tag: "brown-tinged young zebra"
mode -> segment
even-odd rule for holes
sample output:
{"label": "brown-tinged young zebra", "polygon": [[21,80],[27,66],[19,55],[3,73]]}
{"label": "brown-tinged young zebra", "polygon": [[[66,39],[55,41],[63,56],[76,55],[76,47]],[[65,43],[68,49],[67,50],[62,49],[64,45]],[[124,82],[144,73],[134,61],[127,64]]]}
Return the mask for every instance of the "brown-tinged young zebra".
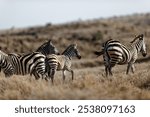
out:
{"label": "brown-tinged young zebra", "polygon": [[55,73],[58,70],[62,70],[63,76],[63,83],[65,80],[65,71],[67,71],[71,72],[72,76],[72,81],[74,78],[74,72],[71,68],[71,61],[73,57],[78,57],[76,58],[81,59],[81,56],[77,48],[77,44],[73,44],[69,45],[66,49],[62,54],[63,55],[54,55],[56,54],[48,55],[46,58],[46,66],[47,64],[46,70],[48,73],[49,79],[50,77],[53,85],[53,81]]}
{"label": "brown-tinged young zebra", "polygon": [[13,68],[11,63],[10,63],[8,55],[0,50],[0,72],[2,69],[5,75],[5,77],[11,77],[9,76],[13,75],[13,71],[14,73]]}
{"label": "brown-tinged young zebra", "polygon": [[128,63],[126,64],[128,64],[126,74],[128,74],[130,69],[134,74],[135,69],[134,64],[138,57],[138,53],[141,52],[144,57],[147,55],[146,47],[145,42],[143,37],[145,36],[143,34],[139,34],[141,35],[136,36],[131,43],[130,47],[128,48],[124,45],[119,42],[120,41],[113,40],[111,39],[105,42],[103,46],[104,47],[102,51],[100,52],[95,52],[95,54],[99,56],[102,55],[103,55],[105,67],[106,76],[110,75],[114,75],[112,73],[112,66],[113,68],[116,64],[120,64],[120,65]]}

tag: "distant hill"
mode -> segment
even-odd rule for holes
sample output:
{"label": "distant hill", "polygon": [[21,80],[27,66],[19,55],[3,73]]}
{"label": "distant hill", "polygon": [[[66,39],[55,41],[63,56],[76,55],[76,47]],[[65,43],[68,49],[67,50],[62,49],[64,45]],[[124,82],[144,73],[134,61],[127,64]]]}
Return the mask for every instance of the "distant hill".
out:
{"label": "distant hill", "polygon": [[[144,33],[146,38],[147,43],[150,43],[150,40],[147,39],[150,37],[150,15],[149,13],[147,14],[136,14],[127,16],[113,17],[106,19],[97,19],[86,21],[82,21],[66,23],[67,24],[54,25],[50,23],[44,26],[28,27],[30,28],[19,29],[13,28],[8,30],[2,31],[0,31],[0,42],[1,40],[0,46],[3,51],[8,52],[20,52],[18,53],[34,51],[35,49],[48,39],[52,39],[53,42],[56,46],[61,52],[65,49],[65,47],[71,43],[78,43],[80,49],[83,56],[84,57],[92,57],[92,51],[97,50],[95,49],[100,49],[102,43],[108,39],[111,38],[118,40],[119,40],[125,44],[130,42],[134,37],[134,36],[139,34]],[[148,53],[150,50],[150,48],[148,48]]]}

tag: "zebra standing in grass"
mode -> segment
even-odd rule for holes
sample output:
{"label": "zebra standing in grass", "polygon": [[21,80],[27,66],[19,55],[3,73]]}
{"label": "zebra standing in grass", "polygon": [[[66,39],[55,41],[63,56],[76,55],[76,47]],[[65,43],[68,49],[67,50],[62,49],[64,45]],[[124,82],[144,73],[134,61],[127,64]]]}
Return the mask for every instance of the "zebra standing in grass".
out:
{"label": "zebra standing in grass", "polygon": [[12,65],[10,64],[8,55],[0,50],[0,72],[1,70],[2,69],[5,75],[5,77],[9,77],[9,76],[13,75],[13,71],[14,73]]}
{"label": "zebra standing in grass", "polygon": [[100,52],[95,52],[95,54],[99,55],[99,56],[103,54],[104,61],[105,67],[105,68],[106,75],[107,77],[109,72],[109,75],[113,75],[112,72],[112,67],[113,67],[117,64],[124,64],[128,63],[126,74],[128,74],[130,69],[131,69],[134,74],[135,69],[134,64],[138,57],[138,53],[141,52],[144,57],[147,55],[145,42],[143,37],[145,36],[142,34],[140,35],[136,36],[132,42],[131,43],[130,48],[128,48],[122,44],[118,41],[116,41],[111,39],[105,42],[103,46],[104,47],[102,51]]}
{"label": "zebra standing in grass", "polygon": [[54,55],[56,54],[48,55],[46,58],[46,63],[47,67],[46,68],[48,69],[46,69],[48,73],[49,79],[50,77],[53,85],[53,81],[56,70],[62,70],[63,74],[63,83],[65,80],[65,71],[67,71],[71,72],[72,76],[72,81],[74,78],[74,73],[72,69],[71,68],[71,61],[73,57],[78,57],[76,58],[81,59],[81,57],[77,48],[77,45],[76,44],[72,44],[68,46],[66,50],[61,54],[63,55]]}
{"label": "zebra standing in grass", "polygon": [[[50,54],[54,54],[59,55],[59,51],[58,50],[52,43],[50,39],[48,41],[44,43],[39,47],[37,48],[35,52],[39,52],[46,56]],[[30,73],[31,77],[33,72],[34,76],[36,75],[36,77],[39,77],[37,79],[41,78],[40,77],[36,72],[36,68],[35,70],[34,68],[32,73]]]}

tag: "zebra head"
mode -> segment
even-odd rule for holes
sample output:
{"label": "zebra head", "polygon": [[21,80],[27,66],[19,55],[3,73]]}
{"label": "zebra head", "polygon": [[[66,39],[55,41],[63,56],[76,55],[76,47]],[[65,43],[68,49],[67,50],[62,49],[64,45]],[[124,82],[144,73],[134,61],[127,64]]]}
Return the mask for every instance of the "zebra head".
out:
{"label": "zebra head", "polygon": [[45,55],[52,54],[59,54],[59,52],[56,47],[52,44],[51,40],[48,40],[48,41],[41,45],[36,51],[36,52],[40,52]]}
{"label": "zebra head", "polygon": [[62,54],[67,56],[71,59],[73,57],[78,57],[76,58],[81,59],[81,56],[77,48],[77,44],[72,44],[68,46],[68,47]]}
{"label": "zebra head", "polygon": [[131,43],[135,43],[134,44],[138,52],[141,52],[144,57],[147,55],[146,44],[145,43],[144,36],[145,35],[141,34],[136,37],[135,38]]}
{"label": "zebra head", "polygon": [[59,55],[60,54],[57,48],[52,44],[51,40],[50,39],[47,43],[47,45],[45,47],[47,46],[48,51],[49,49],[48,54],[55,54]]}

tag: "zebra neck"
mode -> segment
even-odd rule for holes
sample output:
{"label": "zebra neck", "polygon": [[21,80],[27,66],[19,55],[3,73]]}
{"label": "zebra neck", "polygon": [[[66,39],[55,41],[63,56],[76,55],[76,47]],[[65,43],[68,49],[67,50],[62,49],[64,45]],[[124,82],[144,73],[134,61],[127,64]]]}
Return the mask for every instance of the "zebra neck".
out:
{"label": "zebra neck", "polygon": [[131,53],[132,54],[136,52],[138,55],[139,51],[140,53],[141,47],[142,46],[140,42],[138,42],[133,44],[132,44],[130,49],[129,49]]}
{"label": "zebra neck", "polygon": [[73,56],[72,57],[71,53],[64,53],[64,55],[70,59],[71,61]]}
{"label": "zebra neck", "polygon": [[137,52],[140,52],[142,45],[140,41],[139,41],[133,45],[133,48],[137,50]]}

